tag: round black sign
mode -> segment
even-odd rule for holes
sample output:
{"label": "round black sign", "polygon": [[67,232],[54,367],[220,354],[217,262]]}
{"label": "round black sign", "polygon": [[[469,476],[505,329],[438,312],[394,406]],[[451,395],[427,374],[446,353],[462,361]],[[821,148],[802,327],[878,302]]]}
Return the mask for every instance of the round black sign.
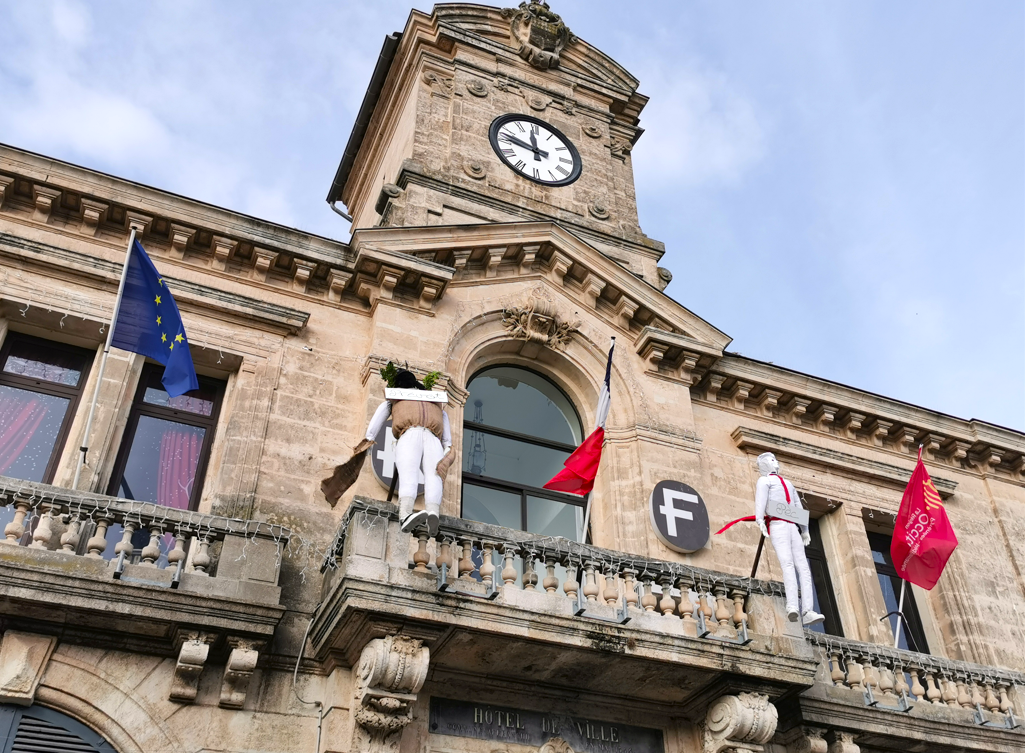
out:
{"label": "round black sign", "polygon": [[[393,478],[395,462],[395,450],[397,442],[392,432],[392,421],[390,417],[375,437],[375,444],[370,451],[371,462],[374,474],[378,481],[386,488],[390,488]],[[423,495],[424,489],[424,479],[422,471],[418,471],[419,482],[417,496]]]}
{"label": "round black sign", "polygon": [[708,513],[705,505],[699,494],[692,487],[677,481],[661,481],[656,485],[649,500],[649,513],[651,522],[657,536],[665,545],[676,551],[687,553],[696,551],[704,547],[709,540],[710,528]]}

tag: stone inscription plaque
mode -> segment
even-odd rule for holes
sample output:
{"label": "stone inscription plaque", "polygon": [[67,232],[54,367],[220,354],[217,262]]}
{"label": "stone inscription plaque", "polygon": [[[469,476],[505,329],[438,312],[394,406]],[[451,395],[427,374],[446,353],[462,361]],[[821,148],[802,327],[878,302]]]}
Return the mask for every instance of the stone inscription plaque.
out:
{"label": "stone inscription plaque", "polygon": [[539,747],[553,737],[561,737],[578,753],[664,753],[663,735],[661,730],[607,722],[560,714],[521,710],[478,703],[432,697],[430,711],[430,729],[432,733],[514,743],[535,747]]}

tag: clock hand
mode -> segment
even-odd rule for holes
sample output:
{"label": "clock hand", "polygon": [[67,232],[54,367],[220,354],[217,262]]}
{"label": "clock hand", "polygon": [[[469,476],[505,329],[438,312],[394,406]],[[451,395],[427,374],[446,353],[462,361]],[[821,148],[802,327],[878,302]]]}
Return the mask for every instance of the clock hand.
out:
{"label": "clock hand", "polygon": [[508,134],[503,133],[502,136],[508,141],[517,145],[535,152],[535,155],[539,154],[543,157],[547,159],[549,155],[549,153],[536,147],[524,142],[517,138]]}
{"label": "clock hand", "polygon": [[541,161],[540,150],[539,150],[534,132],[531,129],[529,136],[532,147],[534,154],[535,161]]}

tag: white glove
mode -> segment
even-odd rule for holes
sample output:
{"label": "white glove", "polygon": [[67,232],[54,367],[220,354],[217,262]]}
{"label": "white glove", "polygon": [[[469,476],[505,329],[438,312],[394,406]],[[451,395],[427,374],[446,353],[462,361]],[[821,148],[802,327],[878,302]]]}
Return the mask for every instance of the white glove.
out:
{"label": "white glove", "polygon": [[764,518],[757,521],[759,528],[763,536],[764,537],[768,538],[769,534],[766,523]]}
{"label": "white glove", "polygon": [[805,547],[809,546],[811,542],[810,534],[807,530],[803,530],[801,534],[802,542]]}

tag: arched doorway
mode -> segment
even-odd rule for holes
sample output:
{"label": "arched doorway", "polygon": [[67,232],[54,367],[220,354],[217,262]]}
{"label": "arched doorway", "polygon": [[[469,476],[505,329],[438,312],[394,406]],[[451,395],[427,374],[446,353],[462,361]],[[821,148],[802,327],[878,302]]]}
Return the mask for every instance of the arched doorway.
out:
{"label": "arched doorway", "polygon": [[578,414],[567,396],[550,380],[531,370],[513,366],[492,366],[477,373],[467,385],[469,393],[464,420],[463,457],[462,517],[542,535],[561,536],[574,541],[583,541],[584,498],[540,488],[561,469],[564,461],[582,441],[582,425]]}
{"label": "arched doorway", "polygon": [[93,730],[63,713],[41,706],[24,707],[0,703],[0,753],[26,753],[37,751],[59,751],[63,753],[117,753],[116,749]]}

